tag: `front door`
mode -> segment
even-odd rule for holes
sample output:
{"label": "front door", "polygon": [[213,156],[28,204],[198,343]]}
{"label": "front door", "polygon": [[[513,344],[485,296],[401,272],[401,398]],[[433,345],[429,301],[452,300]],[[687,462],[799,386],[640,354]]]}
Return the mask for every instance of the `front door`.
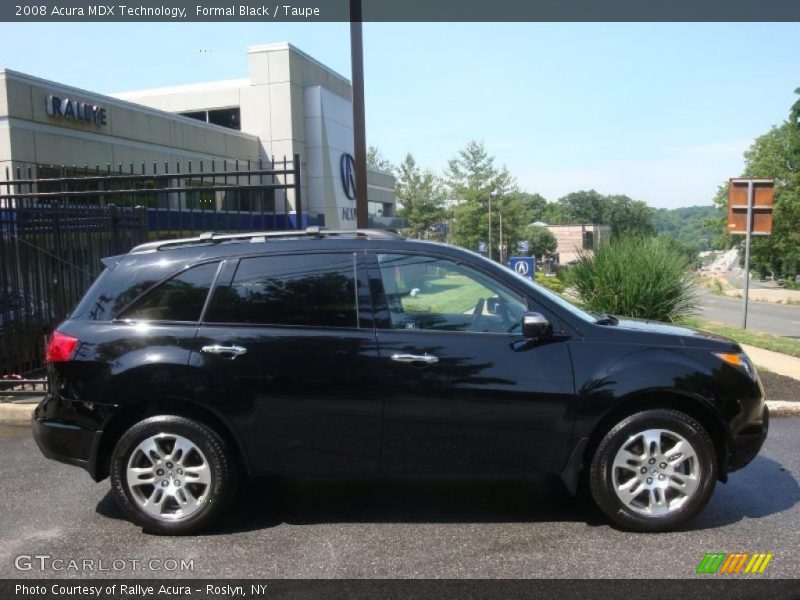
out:
{"label": "front door", "polygon": [[573,377],[566,336],[555,336],[549,341],[533,345],[522,344],[521,317],[526,310],[537,310],[533,300],[501,283],[479,270],[447,258],[417,254],[371,254],[370,271],[377,310],[377,336],[380,355],[380,391],[385,401],[382,470],[406,472],[502,473],[561,470],[570,450],[572,427],[570,410],[574,397]]}
{"label": "front door", "polygon": [[197,335],[191,361],[212,375],[207,387],[218,409],[224,411],[243,435],[255,469],[260,473],[295,473],[318,474],[373,471],[378,468],[380,447],[381,401],[372,388],[377,366],[377,351],[372,324],[361,322],[361,312],[369,312],[369,295],[357,275],[358,254],[354,251],[249,257],[225,266]]}

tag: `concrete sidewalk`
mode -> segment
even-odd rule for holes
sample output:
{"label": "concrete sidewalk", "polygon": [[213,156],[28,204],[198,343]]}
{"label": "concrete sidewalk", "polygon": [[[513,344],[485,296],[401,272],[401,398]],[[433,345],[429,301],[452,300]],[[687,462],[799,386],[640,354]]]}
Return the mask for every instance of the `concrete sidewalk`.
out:
{"label": "concrete sidewalk", "polygon": [[742,348],[757,366],[762,366],[774,373],[795,379],[800,380],[800,358],[747,345],[741,344]]}
{"label": "concrete sidewalk", "polygon": [[[770,288],[768,289],[751,287],[749,291],[749,300],[752,301],[790,305],[796,305],[800,304],[800,291],[781,288]],[[739,289],[729,289],[724,291],[726,296],[736,298],[742,298],[743,290]]]}

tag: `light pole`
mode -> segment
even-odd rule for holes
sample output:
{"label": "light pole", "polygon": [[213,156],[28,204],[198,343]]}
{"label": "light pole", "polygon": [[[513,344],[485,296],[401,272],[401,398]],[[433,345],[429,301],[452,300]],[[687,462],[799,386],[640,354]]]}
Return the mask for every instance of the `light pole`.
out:
{"label": "light pole", "polygon": [[500,246],[499,250],[500,256],[500,263],[504,265],[505,264],[504,253],[503,227],[502,210],[502,205],[498,212],[499,214],[499,228]]}
{"label": "light pole", "polygon": [[353,105],[354,149],[356,200],[356,227],[360,229],[368,228],[368,208],[367,185],[365,117],[364,82],[362,19],[362,11],[361,0],[350,0],[350,26]]}
{"label": "light pole", "polygon": [[488,223],[489,227],[488,234],[488,242],[489,256],[490,260],[493,260],[492,232],[492,197],[494,193],[490,192],[488,202]]}

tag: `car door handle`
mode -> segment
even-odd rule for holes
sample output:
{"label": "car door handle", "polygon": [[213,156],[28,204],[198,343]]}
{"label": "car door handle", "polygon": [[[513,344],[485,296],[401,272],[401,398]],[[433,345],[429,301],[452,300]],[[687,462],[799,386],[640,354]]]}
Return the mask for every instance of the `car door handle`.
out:
{"label": "car door handle", "polygon": [[396,353],[391,355],[391,360],[397,362],[404,363],[427,364],[434,364],[439,362],[438,357],[426,354],[424,355],[420,355]]}
{"label": "car door handle", "polygon": [[214,345],[207,345],[202,347],[201,350],[204,353],[223,355],[230,355],[232,358],[247,353],[247,349],[244,347],[236,345],[226,346],[216,344]]}

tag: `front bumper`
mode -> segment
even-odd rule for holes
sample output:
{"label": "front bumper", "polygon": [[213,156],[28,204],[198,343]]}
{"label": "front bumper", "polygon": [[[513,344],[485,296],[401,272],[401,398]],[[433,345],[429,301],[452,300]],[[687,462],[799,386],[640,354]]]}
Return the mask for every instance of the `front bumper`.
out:
{"label": "front bumper", "polygon": [[742,468],[751,462],[761,449],[768,434],[769,426],[769,412],[768,407],[764,405],[760,423],[754,423],[745,428],[734,437],[729,458],[728,471],[734,471]]}

